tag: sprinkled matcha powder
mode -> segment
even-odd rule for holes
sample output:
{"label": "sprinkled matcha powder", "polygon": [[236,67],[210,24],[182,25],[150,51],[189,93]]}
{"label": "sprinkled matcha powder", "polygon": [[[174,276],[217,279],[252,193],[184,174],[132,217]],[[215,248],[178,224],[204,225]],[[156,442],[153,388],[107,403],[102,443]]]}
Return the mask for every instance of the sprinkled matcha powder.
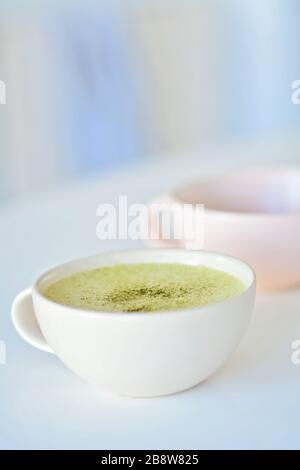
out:
{"label": "sprinkled matcha powder", "polygon": [[193,266],[181,264],[124,264],[90,270],[78,273],[69,277],[64,278],[49,286],[44,293],[47,298],[60,303],[76,307],[95,310],[133,312],[144,312],[164,311],[192,307],[217,302],[241,293],[245,288],[241,281],[233,276],[221,271],[202,266]]}

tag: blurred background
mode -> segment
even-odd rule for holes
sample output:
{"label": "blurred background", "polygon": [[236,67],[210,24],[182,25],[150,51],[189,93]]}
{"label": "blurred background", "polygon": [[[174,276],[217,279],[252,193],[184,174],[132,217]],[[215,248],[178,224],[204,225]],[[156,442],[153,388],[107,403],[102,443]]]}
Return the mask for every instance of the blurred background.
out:
{"label": "blurred background", "polygon": [[0,8],[0,79],[6,83],[6,104],[0,104],[0,204],[28,193],[96,173],[101,174],[130,165],[135,165],[152,158],[181,158],[191,150],[198,152],[200,164],[206,153],[200,150],[218,146],[218,158],[226,158],[221,149],[238,144],[242,150],[256,142],[294,142],[295,148],[300,148],[300,107],[291,103],[291,82],[300,78],[300,0],[203,0],[75,1],[45,2],[2,0]]}

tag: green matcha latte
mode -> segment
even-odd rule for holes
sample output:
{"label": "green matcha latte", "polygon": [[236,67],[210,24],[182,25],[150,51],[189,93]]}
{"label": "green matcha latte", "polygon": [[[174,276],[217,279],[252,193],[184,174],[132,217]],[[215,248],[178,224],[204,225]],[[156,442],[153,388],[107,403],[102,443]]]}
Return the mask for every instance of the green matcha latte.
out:
{"label": "green matcha latte", "polygon": [[221,271],[202,266],[193,266],[181,264],[162,264],[156,263],[146,264],[124,264],[84,271],[62,279],[52,284],[45,290],[44,295],[49,299],[56,302],[75,307],[100,311],[139,312],[147,312],[164,311],[201,306],[221,301],[241,293],[246,288],[238,278]]}

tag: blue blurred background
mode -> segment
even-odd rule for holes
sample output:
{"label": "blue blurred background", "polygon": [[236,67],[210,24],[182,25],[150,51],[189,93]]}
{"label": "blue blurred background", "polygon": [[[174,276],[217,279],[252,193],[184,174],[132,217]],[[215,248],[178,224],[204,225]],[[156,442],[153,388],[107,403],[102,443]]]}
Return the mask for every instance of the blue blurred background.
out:
{"label": "blue blurred background", "polygon": [[0,79],[5,81],[7,92],[6,105],[0,105],[0,203],[12,198],[22,197],[25,193],[42,189],[93,173],[101,174],[124,166],[135,165],[156,155],[178,155],[193,149],[240,144],[247,146],[251,143],[294,138],[300,134],[300,107],[291,104],[291,82],[300,78],[300,0],[234,0],[124,1],[0,2]]}

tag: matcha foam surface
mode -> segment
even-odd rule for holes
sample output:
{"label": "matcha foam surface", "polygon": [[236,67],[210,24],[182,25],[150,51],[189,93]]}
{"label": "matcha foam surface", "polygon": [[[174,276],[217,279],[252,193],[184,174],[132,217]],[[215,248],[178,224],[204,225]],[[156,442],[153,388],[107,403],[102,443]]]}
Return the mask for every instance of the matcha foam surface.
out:
{"label": "matcha foam surface", "polygon": [[202,266],[195,266],[179,264],[144,263],[146,264],[129,264],[117,265],[80,272],[51,284],[44,292],[45,297],[59,303],[75,307],[99,311],[132,312],[149,312],[174,310],[205,305],[221,301],[239,294],[246,288],[239,279],[225,272]]}

